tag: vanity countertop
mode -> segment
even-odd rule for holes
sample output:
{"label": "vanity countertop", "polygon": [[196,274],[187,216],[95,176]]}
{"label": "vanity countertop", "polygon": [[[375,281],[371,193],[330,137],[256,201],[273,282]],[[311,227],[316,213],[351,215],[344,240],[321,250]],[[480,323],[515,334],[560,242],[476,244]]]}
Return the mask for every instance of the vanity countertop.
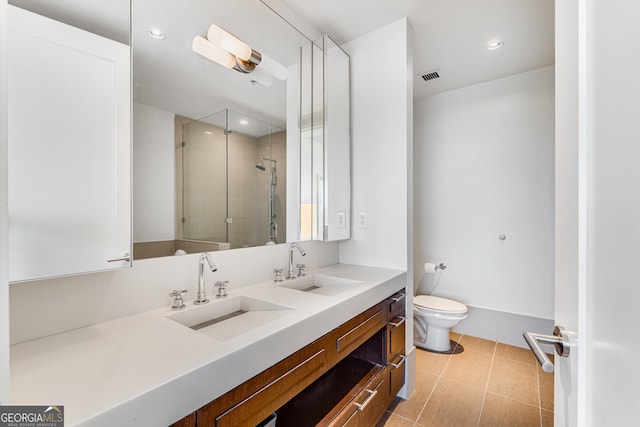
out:
{"label": "vanity countertop", "polygon": [[[362,282],[346,286],[346,290],[335,295],[327,296],[285,288],[270,281],[235,289],[231,283],[228,289],[229,297],[247,296],[290,308],[276,318],[242,333],[219,340],[184,326],[165,317],[177,313],[168,307],[121,318],[11,346],[11,405],[64,405],[66,425],[107,426],[158,426],[169,425],[247,380],[407,285],[405,271],[337,264],[308,272],[312,274],[333,276]],[[188,301],[184,311],[197,309]]]}

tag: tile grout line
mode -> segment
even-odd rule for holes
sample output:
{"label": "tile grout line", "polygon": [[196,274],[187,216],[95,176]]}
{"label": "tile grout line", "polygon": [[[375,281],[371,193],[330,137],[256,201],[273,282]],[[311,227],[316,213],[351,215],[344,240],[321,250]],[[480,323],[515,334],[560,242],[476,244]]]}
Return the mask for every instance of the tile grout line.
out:
{"label": "tile grout line", "polygon": [[415,422],[414,420],[414,425],[418,425],[417,424],[429,401],[433,395],[437,387],[440,382],[443,375],[443,373],[451,357],[449,354],[449,358],[443,367],[443,368],[437,378],[436,382],[433,387],[431,391],[425,401],[425,402],[417,416]]}
{"label": "tile grout line", "polygon": [[492,354],[492,358],[490,367],[484,392],[478,420],[476,425],[479,426],[482,418],[482,414],[484,410],[484,407],[488,390],[489,383],[491,376],[496,355],[497,343],[498,342],[494,342],[494,348]]}
{"label": "tile grout line", "polygon": [[[538,391],[538,404],[531,403],[525,400],[522,400],[506,394],[496,391],[491,391],[492,394],[506,398],[510,400],[524,404],[528,406],[537,407],[541,408],[541,400],[540,377],[540,372],[535,364],[536,372],[536,388]],[[531,366],[532,364],[511,358],[501,357],[496,355],[496,358],[505,360],[522,365]]]}
{"label": "tile grout line", "polygon": [[539,408],[539,406],[535,404],[529,403],[503,394],[492,391],[492,395],[498,396],[505,399],[524,405],[529,406],[533,408]]}
{"label": "tile grout line", "polygon": [[[543,374],[536,363],[532,364],[522,360],[518,357],[505,357],[511,362],[515,362],[519,365],[533,365],[536,370],[536,376],[537,404],[514,398],[492,390],[493,394],[530,407],[534,410],[538,409],[540,427],[544,427],[542,401],[541,391],[542,387],[541,383]],[[421,417],[425,412],[428,404],[435,393],[436,389],[442,382],[446,371],[451,361],[457,347],[463,339],[464,335],[459,334],[457,342],[436,378],[435,383],[420,410],[415,421],[397,414],[390,410],[391,415],[396,415],[412,424],[415,427],[422,427],[423,425],[418,422]],[[480,426],[484,411],[489,391],[488,390],[493,370],[500,358],[497,354],[497,350],[500,343],[494,340],[491,355],[490,368],[487,375],[487,380],[484,391],[477,423],[476,425]]]}
{"label": "tile grout line", "polygon": [[[428,403],[436,389],[442,378],[447,366],[450,361],[453,354],[454,354],[455,350],[459,344],[456,341],[456,345],[453,350],[451,354],[448,355],[447,361],[441,370],[437,378],[437,380],[433,387],[420,411],[417,416],[414,422],[414,426],[418,426],[418,422]],[[461,334],[459,341],[462,337]]]}

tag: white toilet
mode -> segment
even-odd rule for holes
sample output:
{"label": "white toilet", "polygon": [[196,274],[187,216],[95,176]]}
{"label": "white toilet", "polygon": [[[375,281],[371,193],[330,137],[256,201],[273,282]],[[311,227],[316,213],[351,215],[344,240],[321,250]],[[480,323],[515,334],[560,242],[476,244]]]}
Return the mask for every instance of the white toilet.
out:
{"label": "white toilet", "polygon": [[414,299],[414,318],[416,327],[415,329],[414,342],[416,346],[424,348],[428,350],[440,352],[447,352],[451,350],[450,339],[450,329],[466,318],[468,309],[467,306],[459,302],[444,298],[426,295],[417,295]]}

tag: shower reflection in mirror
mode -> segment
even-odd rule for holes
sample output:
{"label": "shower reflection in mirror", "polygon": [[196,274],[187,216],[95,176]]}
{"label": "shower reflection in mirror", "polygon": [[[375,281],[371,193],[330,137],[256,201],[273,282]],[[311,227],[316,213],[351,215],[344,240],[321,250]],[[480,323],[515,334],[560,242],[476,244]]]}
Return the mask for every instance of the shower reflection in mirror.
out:
{"label": "shower reflection in mirror", "polygon": [[272,164],[269,169],[269,216],[270,220],[269,229],[269,239],[266,244],[278,244],[278,229],[276,220],[277,216],[276,211],[277,166],[277,160],[263,157],[257,165],[256,163],[256,168],[262,172],[266,171],[265,161],[272,162]]}
{"label": "shower reflection in mirror", "polygon": [[134,259],[173,255],[178,251],[189,253],[206,252],[286,242],[286,132],[282,128],[229,109],[225,109],[214,114],[195,120],[179,116],[175,116],[176,138],[175,151],[176,181],[175,193],[176,207],[175,241],[134,242]]}
{"label": "shower reflection in mirror", "polygon": [[178,239],[216,246],[213,250],[247,247],[286,242],[286,135],[284,129],[231,110],[227,109],[198,120],[188,121],[182,118],[182,140],[176,153],[181,162],[177,162],[178,181],[183,185],[177,186],[178,225],[177,223]]}

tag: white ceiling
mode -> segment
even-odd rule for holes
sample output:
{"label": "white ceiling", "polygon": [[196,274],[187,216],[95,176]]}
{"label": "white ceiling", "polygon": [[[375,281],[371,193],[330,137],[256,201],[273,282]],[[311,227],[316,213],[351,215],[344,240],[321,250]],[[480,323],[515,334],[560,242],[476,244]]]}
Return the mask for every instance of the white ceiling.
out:
{"label": "white ceiling", "polygon": [[50,18],[100,35],[122,43],[128,44],[129,39],[130,21],[129,17],[130,5],[129,0],[112,0],[108,1],[92,0],[9,0],[9,4],[31,11]]}
{"label": "white ceiling", "polygon": [[[554,0],[264,0],[275,8],[283,4],[292,10],[322,33],[328,34],[340,44],[354,39],[403,17],[407,17],[413,29],[414,55],[414,71],[416,75],[440,68],[441,78],[428,82],[416,77],[414,81],[414,97],[420,97],[547,66],[554,64]],[[503,48],[495,51],[486,51],[486,43],[492,39],[504,40]]]}
{"label": "white ceiling", "polygon": [[[200,57],[191,51],[190,44],[195,34],[204,35],[210,23],[217,23],[285,65],[292,63],[291,47],[304,43],[305,39],[267,8],[267,4],[312,39],[325,32],[340,44],[354,39],[403,17],[407,17],[413,29],[414,57],[414,97],[421,97],[554,64],[554,0],[232,0],[132,0],[132,24],[131,37],[134,55],[134,98],[140,102],[190,117],[201,117],[224,108],[233,108],[283,127],[285,113],[284,84],[276,80],[272,89],[250,84],[247,76],[227,70]],[[127,41],[129,32],[129,0],[9,0],[14,4],[120,41]],[[168,35],[163,41],[151,40],[144,34],[151,27],[159,27]],[[439,68],[442,78],[426,83],[417,75]],[[504,46],[496,51],[486,51],[485,42],[496,38],[503,40]],[[293,39],[285,49],[285,39]]]}

